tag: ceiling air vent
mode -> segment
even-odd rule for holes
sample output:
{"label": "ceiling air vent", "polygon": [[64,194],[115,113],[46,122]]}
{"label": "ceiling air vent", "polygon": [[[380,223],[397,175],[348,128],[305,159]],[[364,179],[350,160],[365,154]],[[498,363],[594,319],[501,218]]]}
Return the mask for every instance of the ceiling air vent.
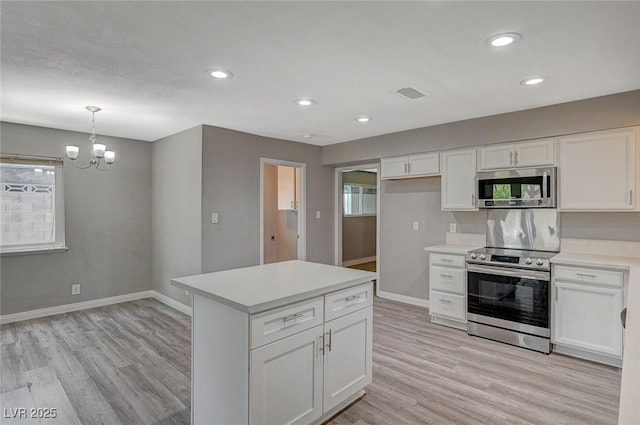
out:
{"label": "ceiling air vent", "polygon": [[414,88],[410,87],[406,87],[397,90],[396,93],[406,98],[411,100],[420,98],[425,96],[425,94]]}

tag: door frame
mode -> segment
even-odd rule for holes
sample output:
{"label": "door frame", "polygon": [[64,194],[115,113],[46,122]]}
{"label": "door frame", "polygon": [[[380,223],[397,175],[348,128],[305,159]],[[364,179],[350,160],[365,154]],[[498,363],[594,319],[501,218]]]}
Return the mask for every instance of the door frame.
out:
{"label": "door frame", "polygon": [[334,220],[334,264],[337,266],[342,266],[342,213],[343,205],[342,182],[342,172],[350,170],[377,169],[376,196],[376,272],[378,276],[376,288],[376,294],[381,291],[380,268],[380,253],[381,249],[380,242],[380,204],[381,182],[381,167],[380,163],[369,163],[350,166],[336,167],[334,178],[334,197],[335,201]]}
{"label": "door frame", "polygon": [[298,221],[297,260],[306,261],[306,167],[306,163],[302,163],[276,159],[260,157],[260,205],[259,209],[260,219],[260,265],[264,264],[264,168],[265,164],[270,165],[276,165],[294,167],[300,169],[300,200],[298,206]]}

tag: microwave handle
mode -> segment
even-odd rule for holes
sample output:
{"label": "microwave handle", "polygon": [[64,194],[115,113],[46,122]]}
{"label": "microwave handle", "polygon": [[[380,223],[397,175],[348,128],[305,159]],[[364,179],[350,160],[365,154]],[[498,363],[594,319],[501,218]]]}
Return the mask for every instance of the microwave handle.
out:
{"label": "microwave handle", "polygon": [[545,170],[543,174],[542,189],[542,196],[543,200],[546,199],[547,199],[547,173]]}

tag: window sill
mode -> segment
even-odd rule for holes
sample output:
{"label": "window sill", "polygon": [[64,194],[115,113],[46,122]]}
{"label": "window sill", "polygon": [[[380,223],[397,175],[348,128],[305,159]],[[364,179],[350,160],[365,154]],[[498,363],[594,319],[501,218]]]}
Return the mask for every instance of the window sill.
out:
{"label": "window sill", "polygon": [[65,246],[58,246],[54,247],[36,247],[21,249],[17,249],[2,251],[0,251],[0,257],[11,256],[26,255],[55,253],[66,252],[69,248]]}

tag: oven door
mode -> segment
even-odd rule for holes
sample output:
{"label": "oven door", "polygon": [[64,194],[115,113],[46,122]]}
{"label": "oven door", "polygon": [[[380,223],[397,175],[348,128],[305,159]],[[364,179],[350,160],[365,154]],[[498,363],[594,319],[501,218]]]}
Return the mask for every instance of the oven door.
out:
{"label": "oven door", "polygon": [[546,337],[550,337],[549,322],[549,295],[550,273],[495,266],[487,266],[468,264],[468,320],[476,322]]}

